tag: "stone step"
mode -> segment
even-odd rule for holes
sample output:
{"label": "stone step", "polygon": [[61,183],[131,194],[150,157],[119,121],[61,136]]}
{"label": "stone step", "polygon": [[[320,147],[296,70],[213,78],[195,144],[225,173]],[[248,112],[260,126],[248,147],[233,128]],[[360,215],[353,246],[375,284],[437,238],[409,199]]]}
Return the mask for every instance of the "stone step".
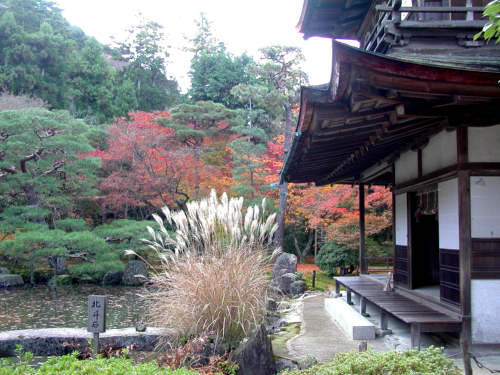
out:
{"label": "stone step", "polygon": [[355,340],[375,340],[375,326],[359,313],[349,306],[345,301],[340,298],[325,298],[325,309],[329,314],[339,325],[349,338]]}

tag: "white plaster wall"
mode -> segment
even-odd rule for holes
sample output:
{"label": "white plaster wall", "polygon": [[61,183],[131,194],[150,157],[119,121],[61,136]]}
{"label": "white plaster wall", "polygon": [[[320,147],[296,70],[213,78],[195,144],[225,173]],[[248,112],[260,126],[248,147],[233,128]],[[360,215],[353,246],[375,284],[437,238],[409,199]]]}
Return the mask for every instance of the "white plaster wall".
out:
{"label": "white plaster wall", "polygon": [[457,163],[457,146],[456,131],[451,132],[443,131],[430,139],[429,143],[422,151],[422,174],[424,175]]}
{"label": "white plaster wall", "polygon": [[482,128],[470,127],[468,129],[468,144],[469,162],[500,162],[500,124],[495,126]]}
{"label": "white plaster wall", "polygon": [[500,238],[500,177],[473,176],[470,181],[471,187],[471,232],[473,238]]}
{"label": "white plaster wall", "polygon": [[458,179],[453,179],[438,184],[438,204],[439,226],[439,247],[443,249],[450,249],[459,250],[459,231],[458,208]]}
{"label": "white plaster wall", "polygon": [[395,180],[396,184],[403,183],[418,177],[418,154],[412,151],[408,151],[402,154],[401,153],[399,160],[395,164]]}
{"label": "white plaster wall", "polygon": [[395,197],[396,233],[396,239],[395,241],[396,245],[408,246],[408,232],[407,209],[407,193],[403,194],[397,195]]}
{"label": "white plaster wall", "polygon": [[471,290],[472,298],[471,302],[472,334],[472,339],[474,344],[485,343],[495,343],[496,344],[500,343],[500,328],[498,311],[500,311],[500,280],[471,280]]}

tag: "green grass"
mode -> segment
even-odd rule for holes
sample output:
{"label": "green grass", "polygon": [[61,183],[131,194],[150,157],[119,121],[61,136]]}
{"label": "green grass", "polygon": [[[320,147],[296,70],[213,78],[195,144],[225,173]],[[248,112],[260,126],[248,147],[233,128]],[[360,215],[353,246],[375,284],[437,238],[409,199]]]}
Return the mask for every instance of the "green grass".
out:
{"label": "green grass", "polygon": [[288,350],[286,346],[286,342],[295,337],[300,333],[300,323],[292,323],[285,326],[285,332],[281,334],[277,335],[273,335],[271,339],[273,352],[274,356],[278,358],[287,358],[290,356]]}
{"label": "green grass", "polygon": [[284,347],[287,341],[296,336],[300,333],[300,323],[290,323],[292,324],[288,324],[285,328],[285,333],[278,335],[274,335],[272,339],[273,344],[273,348],[276,346],[280,346]]}
{"label": "green grass", "polygon": [[304,272],[303,279],[307,283],[308,290],[317,291],[327,291],[335,289],[335,280],[326,276],[325,272],[321,271],[316,271],[315,283],[315,287],[312,289],[312,272]]}

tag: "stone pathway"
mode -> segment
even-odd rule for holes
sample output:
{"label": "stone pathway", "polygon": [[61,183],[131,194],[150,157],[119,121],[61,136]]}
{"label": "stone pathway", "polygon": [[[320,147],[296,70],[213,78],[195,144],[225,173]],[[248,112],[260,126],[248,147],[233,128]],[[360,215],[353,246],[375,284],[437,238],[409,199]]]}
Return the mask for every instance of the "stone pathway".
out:
{"label": "stone pathway", "polygon": [[[287,348],[292,359],[297,359],[310,355],[314,356],[318,361],[323,362],[333,358],[338,353],[346,352],[352,350],[358,350],[361,340],[350,340],[324,309],[324,300],[325,296],[315,296],[303,298],[302,321],[301,330],[300,334],[287,342]],[[379,338],[369,342],[369,346],[372,346],[374,351],[386,351],[391,349],[384,339]]]}

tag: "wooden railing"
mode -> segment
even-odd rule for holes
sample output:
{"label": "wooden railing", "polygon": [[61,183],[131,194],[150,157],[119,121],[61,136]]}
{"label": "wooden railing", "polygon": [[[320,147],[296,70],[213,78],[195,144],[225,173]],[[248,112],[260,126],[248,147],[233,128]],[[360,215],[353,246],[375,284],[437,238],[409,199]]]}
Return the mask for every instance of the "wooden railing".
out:
{"label": "wooden railing", "polygon": [[[449,30],[456,28],[468,28],[480,30],[487,21],[481,17],[484,8],[477,6],[424,6],[406,7],[402,6],[402,0],[390,1],[388,5],[377,5],[375,9],[379,13],[369,32],[365,37],[362,47],[367,50],[381,53],[385,53],[387,49],[391,45],[402,45],[406,43],[403,39],[403,33],[393,28],[445,28]],[[468,40],[462,43],[467,47],[476,47],[483,42]],[[452,16],[457,14],[463,14],[463,16]]]}
{"label": "wooden railing", "polygon": [[465,21],[474,21],[474,13],[482,14],[484,7],[464,6],[426,6],[406,7],[402,6],[401,0],[396,0],[388,6],[380,5],[375,6],[377,11],[382,12],[392,13],[392,19],[396,25],[402,21],[401,13],[407,13],[410,15],[405,19],[410,19],[412,14],[416,14],[418,16],[412,20],[421,21],[429,21],[421,18],[420,14],[428,13],[446,15],[453,13],[466,13]]}

